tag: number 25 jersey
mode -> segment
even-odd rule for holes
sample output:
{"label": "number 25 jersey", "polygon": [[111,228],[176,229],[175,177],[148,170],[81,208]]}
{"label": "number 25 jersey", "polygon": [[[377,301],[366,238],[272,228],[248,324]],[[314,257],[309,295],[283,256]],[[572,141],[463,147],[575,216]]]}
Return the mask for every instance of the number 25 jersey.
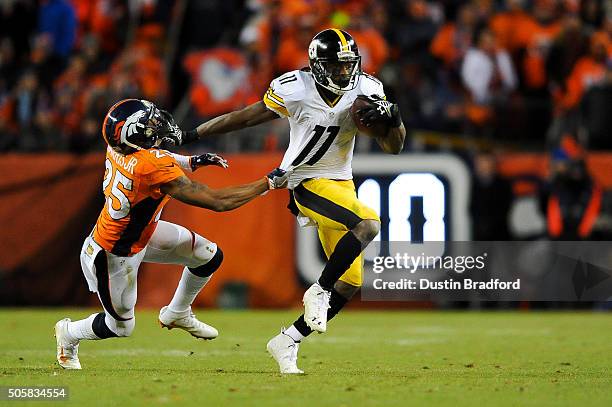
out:
{"label": "number 25 jersey", "polygon": [[351,118],[350,108],[358,95],[374,96],[385,98],[383,86],[375,77],[364,73],[360,75],[356,88],[338,97],[333,101],[326,102],[318,92],[315,80],[309,70],[295,70],[282,75],[272,81],[263,99],[266,106],[282,117],[288,118],[290,125],[290,142],[280,167],[284,169],[296,168],[289,179],[288,189],[293,189],[306,179],[319,178],[346,180],[352,179],[352,170],[351,163],[357,129]]}
{"label": "number 25 jersey", "polygon": [[139,252],[145,247],[154,231],[164,206],[169,201],[170,197],[160,191],[160,185],[185,175],[174,157],[168,153],[158,149],[141,150],[128,155],[120,155],[108,146],[105,163],[105,174],[103,184],[103,191],[105,198],[105,204],[100,214],[93,232],[93,240],[107,251],[118,256],[130,256]]}

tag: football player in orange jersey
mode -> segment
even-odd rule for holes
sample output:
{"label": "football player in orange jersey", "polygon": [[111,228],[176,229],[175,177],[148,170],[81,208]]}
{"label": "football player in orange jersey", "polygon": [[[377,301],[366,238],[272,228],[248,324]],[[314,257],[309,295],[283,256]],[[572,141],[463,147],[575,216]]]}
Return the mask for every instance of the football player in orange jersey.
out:
{"label": "football player in orange jersey", "polygon": [[212,165],[227,167],[227,162],[218,155],[183,156],[156,148],[165,135],[177,128],[170,114],[159,109],[147,100],[127,99],[116,103],[106,115],[102,130],[107,147],[103,188],[106,201],[92,232],[85,240],[80,256],[82,268],[90,290],[97,293],[105,311],[74,322],[67,318],[56,322],[57,359],[61,367],[68,369],[81,369],[78,353],[79,341],[130,336],[135,326],[134,310],[137,293],[137,272],[141,262],[185,265],[183,273],[171,303],[160,310],[159,321],[162,327],[184,329],[196,338],[213,339],[219,334],[216,329],[198,320],[191,310],[191,304],[222,262],[223,254],[216,244],[182,226],[159,220],[163,208],[171,196],[185,203],[217,211],[228,211],[243,205],[272,189],[285,188],[289,173],[278,169],[252,183],[215,190],[187,178],[184,171],[192,171],[201,166]]}

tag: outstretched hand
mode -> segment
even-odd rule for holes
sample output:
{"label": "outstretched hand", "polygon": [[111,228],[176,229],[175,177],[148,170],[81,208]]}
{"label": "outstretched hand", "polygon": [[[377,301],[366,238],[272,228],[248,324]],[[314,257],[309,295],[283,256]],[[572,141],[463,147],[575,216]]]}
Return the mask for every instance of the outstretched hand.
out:
{"label": "outstretched hand", "polygon": [[224,169],[230,167],[226,159],[219,155],[214,153],[206,153],[201,155],[192,156],[190,160],[190,164],[193,171],[194,171],[200,167],[205,166],[209,166],[211,165],[220,167]]}
{"label": "outstretched hand", "polygon": [[292,172],[290,171],[286,171],[280,168],[276,168],[267,175],[268,185],[270,190],[274,189],[285,188],[287,187],[289,177]]}

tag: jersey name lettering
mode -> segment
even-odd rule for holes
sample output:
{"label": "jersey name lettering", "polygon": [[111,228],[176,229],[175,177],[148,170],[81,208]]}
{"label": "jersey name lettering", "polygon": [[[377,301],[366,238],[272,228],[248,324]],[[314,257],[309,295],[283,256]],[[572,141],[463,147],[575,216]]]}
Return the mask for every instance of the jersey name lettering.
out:
{"label": "jersey name lettering", "polygon": [[138,159],[135,157],[131,157],[127,161],[127,157],[121,154],[120,154],[109,148],[110,155],[116,165],[120,167],[129,173],[133,175],[134,173],[134,169],[138,163]]}

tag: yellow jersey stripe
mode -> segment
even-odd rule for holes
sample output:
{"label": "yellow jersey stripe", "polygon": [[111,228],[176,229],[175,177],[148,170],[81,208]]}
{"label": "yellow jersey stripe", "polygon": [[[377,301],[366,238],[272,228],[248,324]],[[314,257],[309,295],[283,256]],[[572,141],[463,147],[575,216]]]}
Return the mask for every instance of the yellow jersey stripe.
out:
{"label": "yellow jersey stripe", "polygon": [[284,106],[284,100],[279,96],[274,93],[271,88],[269,88],[267,94],[279,104]]}
{"label": "yellow jersey stripe", "polygon": [[350,51],[350,49],[347,41],[346,38],[342,32],[342,31],[339,30],[335,28],[332,28],[333,31],[337,34],[340,39],[341,45],[341,51]]}
{"label": "yellow jersey stripe", "polygon": [[274,111],[280,113],[285,116],[290,116],[290,114],[287,109],[283,106],[279,104],[274,100],[269,97],[268,93],[266,93],[263,99],[263,100],[267,107],[268,107]]}

